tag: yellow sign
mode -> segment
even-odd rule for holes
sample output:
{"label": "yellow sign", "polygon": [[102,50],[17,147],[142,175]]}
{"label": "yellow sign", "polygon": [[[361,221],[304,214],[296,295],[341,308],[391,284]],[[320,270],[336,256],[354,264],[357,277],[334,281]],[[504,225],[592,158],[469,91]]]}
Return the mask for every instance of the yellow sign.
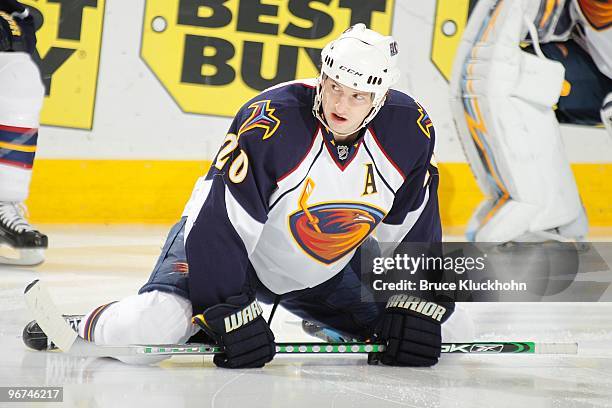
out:
{"label": "yellow sign", "polygon": [[42,60],[41,71],[46,92],[45,100],[41,114],[41,123],[47,125],[73,128],[92,129],[100,52],[105,0],[22,0],[23,4],[27,5],[36,22],[43,22],[37,29],[37,48]]}
{"label": "yellow sign", "polygon": [[475,0],[437,0],[431,56],[432,61],[445,78],[446,80],[450,80],[453,62],[461,38],[467,22],[470,3],[475,3]]}
{"label": "yellow sign", "polygon": [[246,101],[267,87],[289,80],[317,76],[322,47],[354,23],[363,22],[369,27],[384,34],[390,34],[394,0],[202,0],[146,0],[141,56],[183,111],[193,113],[233,116]]}

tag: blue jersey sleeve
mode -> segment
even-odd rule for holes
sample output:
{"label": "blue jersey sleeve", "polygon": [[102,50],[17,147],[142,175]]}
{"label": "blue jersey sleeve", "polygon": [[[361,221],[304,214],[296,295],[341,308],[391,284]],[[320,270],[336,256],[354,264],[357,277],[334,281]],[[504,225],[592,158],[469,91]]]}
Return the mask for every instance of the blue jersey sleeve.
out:
{"label": "blue jersey sleeve", "polygon": [[272,100],[261,97],[247,103],[235,118],[207,175],[197,203],[188,216],[185,244],[187,259],[189,266],[189,294],[195,312],[199,312],[210,306],[224,302],[228,297],[248,291],[247,272],[250,265],[249,256],[254,250],[268,217],[270,197],[277,187],[277,180],[286,172],[297,164],[312,141],[303,136],[314,132],[291,132],[295,126],[312,126],[313,121],[308,122],[303,119],[309,111],[293,104],[289,108],[277,106]]}
{"label": "blue jersey sleeve", "polygon": [[222,302],[230,296],[240,294],[244,289],[249,252],[255,246],[267,217],[267,198],[273,188],[273,175],[266,174],[264,169],[252,163],[252,152],[247,141],[250,134],[244,134],[237,138],[234,122],[223,145],[212,164],[205,181],[206,198],[202,204],[197,215],[190,215],[194,220],[187,219],[190,226],[185,243],[186,254],[189,267],[189,293],[195,312],[200,312],[208,307]]}
{"label": "blue jersey sleeve", "polygon": [[[439,212],[438,195],[439,175],[437,166],[433,157],[433,141],[431,151],[426,155],[421,163],[409,174],[396,195],[393,206],[387,217],[385,218],[384,223],[392,225],[405,225],[406,233],[401,238],[401,242],[440,242],[442,238],[441,222]],[[433,127],[430,136],[434,137]]]}
{"label": "blue jersey sleeve", "polygon": [[[394,253],[405,250],[409,251],[409,255],[415,255],[412,251],[417,247],[413,245],[400,249],[396,247],[401,243],[426,243],[418,246],[419,251],[424,250],[431,256],[440,256],[444,253],[441,242],[442,234],[437,192],[439,183],[439,173],[434,157],[434,151],[436,136],[434,127],[426,111],[419,103],[404,95],[392,95],[390,111],[397,111],[381,124],[388,129],[380,129],[378,133],[389,135],[385,143],[390,158],[404,175],[404,181],[396,193],[392,207],[379,228],[384,242],[395,244],[386,246],[386,251],[394,248]],[[417,291],[410,292],[425,299],[432,300],[444,305],[450,312],[446,315],[447,319],[454,309],[454,302],[446,295],[432,291]],[[416,283],[423,279],[432,282],[438,282],[448,279],[444,270],[419,270],[409,277]],[[450,277],[457,276],[451,272]],[[384,255],[391,256],[392,252]]]}
{"label": "blue jersey sleeve", "polygon": [[393,206],[383,221],[382,229],[384,238],[391,242],[441,242],[441,226],[437,193],[439,181],[439,175],[434,156],[434,151],[436,136],[433,124],[424,108],[417,102],[408,96],[395,91],[390,96],[387,108],[380,120],[376,122],[377,134],[384,135],[383,144],[392,162],[402,173],[404,180],[400,188],[396,191]]}

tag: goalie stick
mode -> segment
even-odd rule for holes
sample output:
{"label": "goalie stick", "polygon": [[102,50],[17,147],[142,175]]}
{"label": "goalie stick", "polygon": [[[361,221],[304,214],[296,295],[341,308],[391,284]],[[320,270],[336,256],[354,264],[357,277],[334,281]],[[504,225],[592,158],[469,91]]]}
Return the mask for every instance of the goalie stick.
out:
{"label": "goalie stick", "polygon": [[[26,287],[24,293],[26,303],[43,332],[64,352],[76,356],[102,357],[180,355],[208,355],[223,353],[223,349],[219,346],[204,344],[138,345],[116,346],[100,346],[82,339],[77,334],[63,318],[53,301],[47,289],[39,280],[35,280]],[[577,354],[577,343],[498,342],[469,342],[467,343],[442,343],[441,353],[484,354],[514,353],[543,354]],[[302,343],[276,343],[276,352],[280,354],[345,354],[376,353],[385,351],[385,345],[381,344],[351,342],[347,343],[330,343],[310,342]]]}

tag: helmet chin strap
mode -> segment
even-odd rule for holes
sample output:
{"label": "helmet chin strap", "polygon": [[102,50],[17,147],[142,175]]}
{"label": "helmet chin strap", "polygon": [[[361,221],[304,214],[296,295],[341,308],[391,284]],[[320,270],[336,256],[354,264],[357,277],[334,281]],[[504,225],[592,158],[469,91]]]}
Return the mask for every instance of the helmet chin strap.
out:
{"label": "helmet chin strap", "polygon": [[322,75],[320,75],[317,82],[314,102],[312,111],[314,116],[320,121],[327,131],[337,136],[344,137],[349,136],[357,132],[367,125],[373,118],[384,103],[386,96],[375,107],[374,105],[361,123],[355,130],[348,132],[339,132],[332,130],[321,111],[322,111]]}
{"label": "helmet chin strap", "polygon": [[367,115],[362,122],[355,130],[348,132],[339,132],[332,129],[326,121],[324,115],[320,114],[321,108],[317,111],[319,111],[315,116],[323,125],[327,130],[329,132],[337,136],[344,137],[346,137],[352,135],[361,130],[361,129],[367,125],[366,121]]}

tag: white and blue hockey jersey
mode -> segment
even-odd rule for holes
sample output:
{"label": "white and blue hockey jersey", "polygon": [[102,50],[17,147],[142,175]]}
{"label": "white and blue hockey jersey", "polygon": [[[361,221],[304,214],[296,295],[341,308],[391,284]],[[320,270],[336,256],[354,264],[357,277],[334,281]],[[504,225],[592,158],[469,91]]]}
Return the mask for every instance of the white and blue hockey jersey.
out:
{"label": "white and blue hockey jersey", "polygon": [[437,196],[438,174],[433,155],[435,139],[434,128],[425,110],[408,95],[390,89],[386,103],[354,142],[347,146],[337,144],[331,135],[312,114],[315,89],[313,80],[291,83],[265,91],[244,105],[235,117],[227,135],[207,175],[199,180],[186,207],[185,245],[189,267],[190,296],[195,309],[204,308],[224,301],[227,297],[240,293],[250,262],[262,283],[273,292],[279,294],[315,286],[329,279],[343,269],[362,242],[373,233],[380,242],[424,242],[441,241],[441,232]]}

